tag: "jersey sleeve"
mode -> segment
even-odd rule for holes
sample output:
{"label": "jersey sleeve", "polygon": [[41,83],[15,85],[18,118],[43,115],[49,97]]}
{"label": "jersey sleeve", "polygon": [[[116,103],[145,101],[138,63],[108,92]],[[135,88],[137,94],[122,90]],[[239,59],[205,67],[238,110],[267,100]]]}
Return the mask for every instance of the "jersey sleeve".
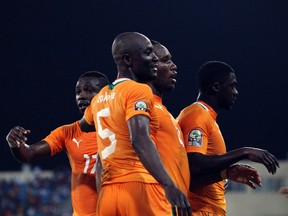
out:
{"label": "jersey sleeve", "polygon": [[50,147],[51,151],[51,156],[55,155],[56,153],[61,152],[64,148],[65,150],[65,136],[63,128],[63,126],[61,126],[52,131],[45,139],[42,139],[46,142],[47,142]]}
{"label": "jersey sleeve", "polygon": [[207,115],[209,113],[199,111],[195,111],[188,114],[182,117],[181,115],[177,118],[178,122],[181,127],[183,133],[185,146],[188,153],[191,152],[196,152],[204,154],[208,153],[207,152],[208,144],[209,124],[206,122],[210,120],[209,119]]}
{"label": "jersey sleeve", "polygon": [[153,94],[151,89],[148,85],[144,84],[138,84],[131,86],[131,88],[128,95],[127,94],[126,115],[126,121],[127,121],[132,117],[136,115],[144,115],[148,117],[151,121],[151,116],[154,111],[154,103]]}

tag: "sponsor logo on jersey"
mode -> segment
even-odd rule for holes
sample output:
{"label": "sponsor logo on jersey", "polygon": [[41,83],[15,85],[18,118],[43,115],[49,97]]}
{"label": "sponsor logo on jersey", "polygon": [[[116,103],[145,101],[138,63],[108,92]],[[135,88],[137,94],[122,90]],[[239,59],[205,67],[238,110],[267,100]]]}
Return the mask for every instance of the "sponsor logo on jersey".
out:
{"label": "sponsor logo on jersey", "polygon": [[140,101],[136,101],[134,105],[134,110],[142,110],[146,112],[148,111],[148,106],[146,102],[142,100],[138,100]]}
{"label": "sponsor logo on jersey", "polygon": [[188,135],[188,141],[187,145],[190,146],[202,146],[202,134],[201,130],[197,129],[194,129],[190,131]]}
{"label": "sponsor logo on jersey", "polygon": [[115,93],[114,92],[110,94],[106,94],[108,93],[106,91],[105,94],[99,95],[97,99],[97,103],[98,103],[114,99],[115,95]]}
{"label": "sponsor logo on jersey", "polygon": [[77,141],[77,139],[73,137],[72,141],[76,143],[76,144],[79,149],[80,143],[81,142],[83,141],[81,140]]}

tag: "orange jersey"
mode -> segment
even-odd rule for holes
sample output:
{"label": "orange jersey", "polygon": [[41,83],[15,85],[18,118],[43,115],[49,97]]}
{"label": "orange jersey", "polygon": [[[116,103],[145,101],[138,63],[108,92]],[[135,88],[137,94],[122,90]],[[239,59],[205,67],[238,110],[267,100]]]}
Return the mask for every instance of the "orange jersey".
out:
{"label": "orange jersey", "polygon": [[51,151],[51,155],[55,155],[55,154],[64,150],[67,153],[72,170],[71,179],[71,197],[73,209],[73,216],[96,216],[96,210],[97,200],[98,196],[96,190],[96,184],[95,180],[97,145],[96,132],[86,133],[81,131],[79,121],[75,122],[75,123],[59,127],[51,132],[44,140],[49,144]]}
{"label": "orange jersey", "polygon": [[112,84],[103,88],[93,99],[91,102],[91,106],[86,109],[84,115],[87,122],[91,125],[95,123],[96,130],[98,134],[97,138],[99,155],[103,166],[102,180],[102,184],[107,184],[119,182],[137,181],[149,183],[156,183],[156,181],[145,168],[136,154],[131,142],[127,122],[130,118],[136,115],[146,115],[150,120],[150,133],[152,138],[155,137],[158,127],[158,119],[154,107],[153,93],[150,87],[145,84],[138,83],[132,80],[122,78],[117,80]]}
{"label": "orange jersey", "polygon": [[[207,155],[211,155],[222,154],[226,153],[226,148],[224,140],[218,125],[216,121],[217,113],[208,105],[201,101],[198,101],[187,107],[182,110],[180,114],[177,118],[178,122],[181,127],[184,137],[185,144],[187,153],[192,152],[196,152],[201,153]],[[189,200],[193,210],[197,210],[206,211],[214,213],[217,213],[217,215],[225,215],[226,209],[226,203],[224,193],[225,193],[223,181],[219,181],[219,182],[200,188],[197,191],[189,193]]]}
{"label": "orange jersey", "polygon": [[162,103],[162,99],[154,94],[154,99],[156,111],[159,119],[159,127],[155,141],[160,156],[164,166],[166,169],[169,175],[177,186],[187,195],[188,195],[190,180],[190,174],[189,170],[188,159],[185,148],[183,140],[183,136],[179,125],[174,118],[167,109]]}

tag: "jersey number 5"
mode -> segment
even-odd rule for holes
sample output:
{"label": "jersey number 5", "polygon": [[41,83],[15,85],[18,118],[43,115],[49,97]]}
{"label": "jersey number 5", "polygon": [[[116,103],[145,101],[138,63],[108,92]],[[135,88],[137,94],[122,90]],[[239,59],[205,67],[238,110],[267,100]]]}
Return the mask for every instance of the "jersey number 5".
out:
{"label": "jersey number 5", "polygon": [[114,133],[110,130],[107,128],[103,128],[101,124],[100,117],[108,117],[110,116],[110,112],[109,108],[105,108],[97,112],[97,126],[98,126],[97,130],[98,134],[101,138],[101,139],[105,139],[108,138],[110,142],[110,145],[109,145],[102,150],[101,153],[102,159],[104,159],[106,158],[114,152],[116,148],[116,145],[117,141],[115,137],[115,133]]}

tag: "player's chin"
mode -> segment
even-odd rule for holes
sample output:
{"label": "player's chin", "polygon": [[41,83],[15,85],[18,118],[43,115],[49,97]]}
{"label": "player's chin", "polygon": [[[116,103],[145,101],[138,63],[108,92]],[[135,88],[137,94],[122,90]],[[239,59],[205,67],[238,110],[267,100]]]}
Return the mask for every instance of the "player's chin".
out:
{"label": "player's chin", "polygon": [[83,114],[84,114],[85,110],[87,107],[88,106],[80,106],[82,107],[78,107],[80,113]]}
{"label": "player's chin", "polygon": [[154,80],[158,78],[158,74],[156,69],[156,71],[152,69],[150,72],[151,72],[150,75],[152,80]]}
{"label": "player's chin", "polygon": [[168,86],[168,91],[173,91],[175,88],[175,84],[172,84]]}

